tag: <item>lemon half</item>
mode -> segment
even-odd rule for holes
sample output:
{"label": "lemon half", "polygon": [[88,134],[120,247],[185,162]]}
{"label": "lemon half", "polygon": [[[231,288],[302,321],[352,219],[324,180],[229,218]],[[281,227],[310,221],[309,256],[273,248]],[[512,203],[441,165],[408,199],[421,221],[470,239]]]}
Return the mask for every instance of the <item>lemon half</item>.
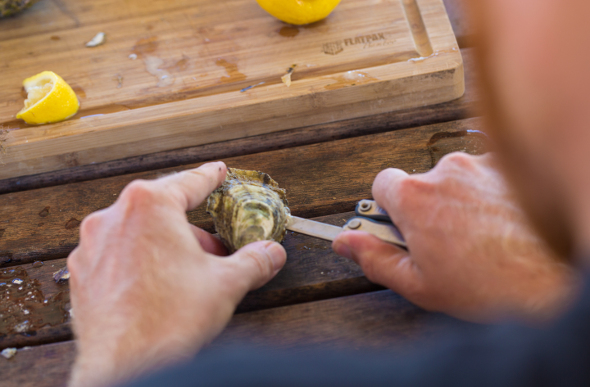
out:
{"label": "lemon half", "polygon": [[69,85],[58,75],[50,71],[44,71],[23,81],[23,85],[28,95],[27,99],[24,102],[24,108],[16,114],[16,118],[24,120],[28,124],[38,125],[57,122],[65,120],[76,114],[79,108],[79,102],[75,93]]}
{"label": "lemon half", "polygon": [[273,16],[284,22],[295,25],[301,25],[313,23],[326,18],[340,2],[340,0],[256,0],[262,8]]}

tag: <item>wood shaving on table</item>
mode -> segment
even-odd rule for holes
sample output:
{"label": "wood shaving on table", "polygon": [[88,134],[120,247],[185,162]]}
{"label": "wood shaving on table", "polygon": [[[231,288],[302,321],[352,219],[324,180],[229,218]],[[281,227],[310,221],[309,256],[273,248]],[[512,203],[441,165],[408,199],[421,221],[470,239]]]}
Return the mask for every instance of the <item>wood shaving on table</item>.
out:
{"label": "wood shaving on table", "polygon": [[281,77],[282,82],[289,88],[292,82],[291,79],[291,76],[296,66],[295,64],[288,69],[286,74],[285,75]]}

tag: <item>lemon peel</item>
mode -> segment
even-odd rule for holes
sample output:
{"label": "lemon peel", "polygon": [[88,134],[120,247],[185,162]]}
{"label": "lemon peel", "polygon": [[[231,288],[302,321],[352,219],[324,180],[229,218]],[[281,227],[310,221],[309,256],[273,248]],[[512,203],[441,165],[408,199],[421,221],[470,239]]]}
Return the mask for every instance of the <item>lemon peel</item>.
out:
{"label": "lemon peel", "polygon": [[76,114],[79,108],[79,102],[75,93],[69,85],[58,75],[50,71],[44,71],[23,81],[23,85],[28,95],[27,99],[24,102],[24,108],[16,114],[16,118],[24,120],[27,124],[38,125],[59,122],[67,119]]}
{"label": "lemon peel", "polygon": [[328,16],[340,2],[340,0],[256,0],[261,7],[271,15],[284,22],[295,25],[303,25],[313,23],[322,20]]}

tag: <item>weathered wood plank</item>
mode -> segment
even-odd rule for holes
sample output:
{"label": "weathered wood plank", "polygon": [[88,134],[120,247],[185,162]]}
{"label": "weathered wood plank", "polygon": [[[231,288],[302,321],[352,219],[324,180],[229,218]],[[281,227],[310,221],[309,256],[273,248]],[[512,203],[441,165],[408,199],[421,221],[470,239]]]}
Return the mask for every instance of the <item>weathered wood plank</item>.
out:
{"label": "weathered wood plank", "polygon": [[[249,311],[371,291],[380,289],[366,280],[357,265],[334,254],[331,250],[328,242],[289,232],[284,242],[289,258],[286,268],[270,283],[260,290],[250,293],[239,307],[238,312]],[[41,282],[34,286],[43,292],[39,296],[50,300],[49,304],[23,315],[19,310],[12,325],[0,330],[0,334],[12,333],[0,339],[0,347],[31,345],[69,339],[71,335],[69,326],[61,324],[67,322],[67,319],[56,320],[68,301],[67,285],[55,285],[52,274],[65,265],[65,259],[54,260],[21,266],[5,268],[4,273],[22,269],[27,270],[20,277],[28,283],[37,280]],[[478,154],[483,135],[471,136],[454,127],[455,131],[436,131],[425,146],[430,146],[429,158],[430,163],[436,162],[442,155],[455,150],[461,150]],[[11,328],[27,321],[36,321],[40,319],[53,325],[43,328],[33,327],[24,333],[10,332]],[[322,217],[317,220],[338,225],[343,225],[353,213],[344,213]],[[0,300],[0,308],[6,308],[12,304]],[[47,217],[51,210],[43,209],[40,216]],[[61,299],[53,300],[58,292],[65,293]]]}
{"label": "weathered wood plank", "polygon": [[400,296],[388,290],[369,293],[277,308],[235,315],[226,329],[211,345],[215,346],[242,343],[255,346],[271,346],[286,349],[301,346],[321,344],[325,348],[389,348],[393,346],[406,346],[415,344],[415,340],[430,338],[444,326],[455,324],[466,324],[442,314],[428,312],[410,303]]}
{"label": "weathered wood plank", "polygon": [[17,354],[13,358],[9,359],[0,358],[0,373],[2,376],[2,386],[7,387],[59,387],[66,386],[70,370],[73,364],[75,353],[75,346],[73,341],[19,349]]}
{"label": "weathered wood plank", "polygon": [[[276,307],[292,305],[301,303],[310,302],[383,290],[383,287],[370,282],[360,273],[359,276],[341,280],[329,280],[325,282],[293,288],[277,289],[261,289],[256,292],[249,293],[237,307],[236,314]],[[21,334],[12,334],[0,337],[0,351],[5,348],[35,346],[73,340],[71,321],[66,322],[55,326],[47,326],[34,331]]]}
{"label": "weathered wood plank", "polygon": [[[271,346],[275,348],[295,350],[299,347],[309,345],[320,345],[325,348],[357,350],[363,348],[396,348],[402,350],[415,346],[417,341],[429,339],[444,331],[449,325],[470,326],[440,314],[429,313],[409,303],[389,290],[365,294],[296,305],[237,315],[232,320],[224,332],[213,342],[212,347],[242,344],[257,346]],[[0,370],[7,387],[27,387],[64,386],[74,359],[74,341],[41,346],[19,351],[15,357],[7,361],[0,359]]]}
{"label": "weathered wood plank", "polygon": [[[331,242],[321,240],[292,232],[288,232],[283,243],[288,255],[287,263],[281,272],[268,284],[260,289],[249,293],[237,309],[237,313],[343,296],[378,290],[383,288],[371,283],[365,278],[358,265],[347,259],[338,256],[331,249]],[[17,308],[9,312],[13,317],[10,324],[0,325],[0,350],[7,347],[19,347],[68,340],[72,337],[69,315],[69,287],[67,282],[58,283],[54,281],[53,274],[66,265],[66,259],[47,261],[43,266],[40,262],[1,269],[0,276],[4,273],[10,280],[4,280],[13,290],[17,285],[9,283],[14,277],[24,281],[19,286],[29,286],[39,298],[48,300],[48,303],[31,307]],[[330,224],[343,225],[353,214],[352,212],[316,218],[316,220]],[[5,301],[0,294],[0,315],[15,304],[15,299]],[[29,328],[20,333],[14,331],[14,327],[22,325],[25,321],[42,322],[29,324]],[[0,289],[9,289],[4,284]],[[47,322],[52,325],[44,326]],[[23,309],[28,310],[25,315]]]}
{"label": "weathered wood plank", "polygon": [[421,108],[398,111],[290,130],[236,140],[157,153],[90,165],[77,166],[73,162],[71,168],[58,171],[0,180],[0,194],[76,182],[181,165],[272,150],[340,139],[456,120],[473,116],[475,104],[473,58],[472,49],[462,50],[466,73],[466,93],[462,98],[446,103]]}
{"label": "weathered wood plank", "polygon": [[[430,139],[440,137],[440,133],[459,132],[459,136],[446,139],[446,150],[462,150],[473,136],[465,131],[478,129],[481,123],[477,118],[404,130],[286,149],[225,159],[228,166],[266,171],[287,190],[292,214],[304,217],[311,217],[351,211],[358,200],[371,196],[371,185],[376,174],[386,167],[398,167],[411,173],[428,171],[432,166],[432,153],[436,148],[429,145]],[[0,262],[11,265],[64,257],[76,246],[78,238],[78,225],[83,218],[92,212],[112,204],[126,184],[136,178],[151,179],[167,173],[197,166],[197,164],[180,167],[164,169],[8,194],[0,195]],[[212,222],[202,206],[188,214],[189,221],[208,230],[212,230]]]}
{"label": "weathered wood plank", "polygon": [[41,262],[0,269],[0,323],[0,349],[17,346],[22,346],[66,340],[71,338],[71,329],[62,325],[70,318],[69,287],[67,282],[55,283],[53,273],[58,271],[65,266],[65,260],[58,260],[45,263]]}

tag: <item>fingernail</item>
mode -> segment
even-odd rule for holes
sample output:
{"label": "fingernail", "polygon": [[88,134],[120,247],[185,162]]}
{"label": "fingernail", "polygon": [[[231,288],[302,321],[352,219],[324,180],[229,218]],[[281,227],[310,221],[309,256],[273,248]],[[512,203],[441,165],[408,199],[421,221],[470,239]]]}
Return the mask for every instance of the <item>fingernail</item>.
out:
{"label": "fingernail", "polygon": [[277,272],[284,266],[286,259],[286,253],[283,247],[277,243],[269,243],[266,247],[266,251],[270,258],[272,262],[275,272]]}
{"label": "fingernail", "polygon": [[342,242],[335,242],[332,247],[335,252],[339,255],[349,259],[352,259],[352,252],[349,246],[346,244]]}

